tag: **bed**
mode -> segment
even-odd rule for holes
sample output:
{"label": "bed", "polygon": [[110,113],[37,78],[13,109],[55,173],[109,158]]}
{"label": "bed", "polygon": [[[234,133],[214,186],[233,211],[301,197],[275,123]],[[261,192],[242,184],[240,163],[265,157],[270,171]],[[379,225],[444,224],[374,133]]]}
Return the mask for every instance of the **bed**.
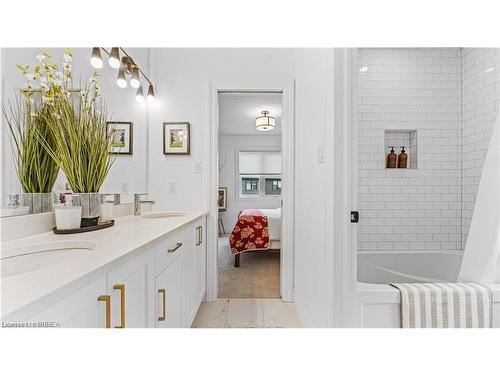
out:
{"label": "bed", "polygon": [[240,212],[237,220],[229,238],[230,247],[232,252],[235,256],[235,267],[239,267],[240,263],[240,257],[241,253],[253,251],[279,251],[281,248],[281,208],[275,209],[247,209]]}

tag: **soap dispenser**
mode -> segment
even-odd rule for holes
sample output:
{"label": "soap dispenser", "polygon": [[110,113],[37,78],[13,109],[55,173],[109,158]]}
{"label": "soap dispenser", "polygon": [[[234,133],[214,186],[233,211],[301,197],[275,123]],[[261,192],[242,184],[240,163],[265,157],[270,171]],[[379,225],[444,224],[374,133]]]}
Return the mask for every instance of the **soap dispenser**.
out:
{"label": "soap dispenser", "polygon": [[387,156],[387,159],[386,168],[396,168],[397,162],[397,155],[395,154],[394,147],[392,146],[388,146],[391,148],[390,152]]}
{"label": "soap dispenser", "polygon": [[398,155],[397,160],[397,167],[400,168],[407,168],[407,163],[408,155],[406,154],[404,146],[401,146],[401,153]]}

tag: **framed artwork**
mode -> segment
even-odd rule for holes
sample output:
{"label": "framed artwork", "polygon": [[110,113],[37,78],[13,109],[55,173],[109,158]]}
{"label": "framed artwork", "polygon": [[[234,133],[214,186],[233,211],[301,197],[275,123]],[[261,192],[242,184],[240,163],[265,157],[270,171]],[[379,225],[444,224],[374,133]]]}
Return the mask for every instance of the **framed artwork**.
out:
{"label": "framed artwork", "polygon": [[227,188],[225,187],[220,187],[218,190],[218,210],[221,211],[226,211],[227,209]]}
{"label": "framed artwork", "polygon": [[163,153],[166,155],[190,155],[190,123],[186,122],[163,122]]}
{"label": "framed artwork", "polygon": [[112,147],[111,154],[117,154],[132,155],[133,151],[133,126],[132,122],[116,122],[108,121],[107,126],[108,133],[112,138]]}

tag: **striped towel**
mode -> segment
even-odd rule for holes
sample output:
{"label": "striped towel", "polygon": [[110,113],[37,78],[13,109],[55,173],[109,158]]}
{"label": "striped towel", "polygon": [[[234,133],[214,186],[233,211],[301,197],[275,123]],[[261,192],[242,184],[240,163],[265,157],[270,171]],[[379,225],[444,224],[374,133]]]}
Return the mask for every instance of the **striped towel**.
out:
{"label": "striped towel", "polygon": [[482,285],[471,283],[392,283],[392,285],[401,291],[401,308],[402,328],[490,328],[492,324],[492,290]]}

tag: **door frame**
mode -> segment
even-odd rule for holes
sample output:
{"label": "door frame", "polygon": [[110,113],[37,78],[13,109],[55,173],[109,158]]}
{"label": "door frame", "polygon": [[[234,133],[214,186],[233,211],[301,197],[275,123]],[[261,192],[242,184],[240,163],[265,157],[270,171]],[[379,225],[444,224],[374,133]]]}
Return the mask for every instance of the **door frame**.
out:
{"label": "door frame", "polygon": [[335,48],[330,57],[329,66],[328,93],[327,97],[328,107],[326,141],[330,146],[327,151],[326,187],[330,187],[332,193],[326,195],[327,199],[326,228],[331,228],[326,234],[327,260],[327,327],[357,327],[359,320],[359,310],[357,302],[357,225],[350,222],[351,211],[357,210],[357,165],[358,161],[357,132],[357,48]]}
{"label": "door frame", "polygon": [[282,178],[283,182],[282,193],[282,222],[280,268],[280,288],[282,300],[286,302],[293,302],[294,270],[294,199],[295,165],[294,160],[295,150],[294,91],[295,85],[294,80],[270,81],[257,82],[253,81],[230,80],[228,81],[211,81],[207,83],[207,96],[208,100],[206,118],[208,129],[209,146],[206,153],[206,159],[209,163],[206,183],[209,187],[207,200],[209,213],[207,220],[207,288],[206,301],[213,301],[217,299],[218,289],[217,249],[218,233],[218,218],[217,195],[219,182],[218,163],[219,127],[219,106],[218,97],[220,92],[246,92],[253,93],[278,92],[282,94],[281,142],[282,162]]}

